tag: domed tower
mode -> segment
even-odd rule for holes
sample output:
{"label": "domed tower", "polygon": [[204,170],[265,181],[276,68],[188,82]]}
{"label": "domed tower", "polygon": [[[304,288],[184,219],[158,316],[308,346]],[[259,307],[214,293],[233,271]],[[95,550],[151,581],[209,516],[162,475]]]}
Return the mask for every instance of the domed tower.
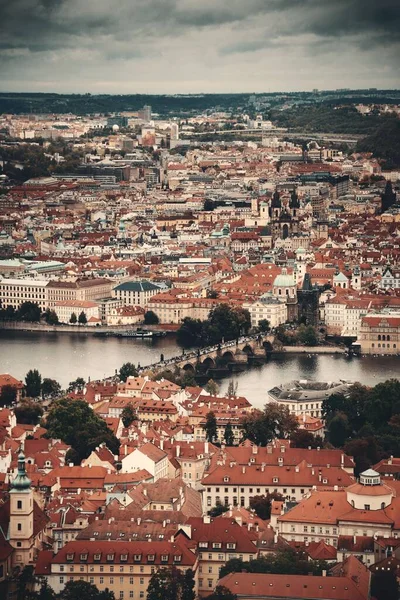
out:
{"label": "domed tower", "polygon": [[25,456],[21,448],[18,458],[18,470],[17,475],[11,484],[10,497],[10,511],[9,542],[15,549],[13,560],[14,566],[21,565],[25,565],[33,561],[34,530],[34,506],[33,491],[31,485],[31,481],[26,474],[25,461]]}
{"label": "domed tower", "polygon": [[348,501],[354,508],[362,510],[378,510],[383,509],[391,504],[393,496],[393,490],[385,484],[381,483],[380,474],[372,469],[369,469],[360,474],[359,481],[348,487],[346,491]]}

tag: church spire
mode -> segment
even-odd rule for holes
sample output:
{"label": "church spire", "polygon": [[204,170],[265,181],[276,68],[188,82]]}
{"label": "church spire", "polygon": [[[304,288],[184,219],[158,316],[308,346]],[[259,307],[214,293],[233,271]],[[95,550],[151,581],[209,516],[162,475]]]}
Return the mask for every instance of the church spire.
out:
{"label": "church spire", "polygon": [[21,447],[18,457],[18,470],[17,475],[11,484],[11,492],[16,491],[20,491],[29,490],[31,485],[31,481],[28,477],[26,471],[25,456],[23,451]]}

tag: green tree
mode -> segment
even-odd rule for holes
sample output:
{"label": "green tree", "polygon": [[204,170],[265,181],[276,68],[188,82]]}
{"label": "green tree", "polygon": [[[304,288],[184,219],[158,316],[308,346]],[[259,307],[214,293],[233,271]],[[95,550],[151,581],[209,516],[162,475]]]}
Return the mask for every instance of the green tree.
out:
{"label": "green tree", "polygon": [[343,446],[347,440],[350,433],[350,429],[349,420],[346,414],[338,411],[330,421],[328,425],[328,439],[331,444],[336,447],[343,447]]}
{"label": "green tree", "polygon": [[206,440],[213,443],[217,440],[217,422],[216,417],[214,412],[210,411],[209,413],[208,411],[206,418],[206,422],[204,426],[204,430],[206,434]]}
{"label": "green tree", "polygon": [[14,386],[10,385],[6,385],[2,386],[0,392],[0,406],[3,407],[7,407],[12,405],[16,401],[17,395],[17,388]]}
{"label": "green tree", "polygon": [[255,410],[250,414],[245,416],[242,422],[243,438],[248,439],[257,445],[262,446],[267,446],[274,438],[282,439],[290,437],[298,428],[298,422],[295,416],[290,413],[288,407],[281,406],[277,403],[271,402],[266,404],[263,411],[259,410]]}
{"label": "green tree", "polygon": [[32,322],[40,322],[41,312],[40,307],[36,302],[26,301],[21,304],[17,311],[17,318],[20,320]]}
{"label": "green tree", "polygon": [[184,348],[202,346],[205,342],[204,338],[203,325],[202,321],[198,319],[193,319],[189,317],[185,317],[182,322],[182,323],[177,331],[176,337],[178,345]]}
{"label": "green tree", "polygon": [[278,493],[273,492],[263,495],[253,496],[250,500],[250,508],[255,511],[258,517],[264,520],[270,519],[272,502],[273,500],[277,500],[281,501],[284,499],[283,496]]}
{"label": "green tree", "polygon": [[228,422],[225,428],[224,437],[224,439],[226,446],[233,446],[234,444],[234,436],[232,426],[230,422]]}
{"label": "green tree", "polygon": [[52,325],[56,325],[60,322],[59,321],[57,314],[54,310],[50,310],[49,307],[45,312],[44,317],[47,324]]}
{"label": "green tree", "polygon": [[234,593],[230,591],[227,587],[221,585],[217,585],[214,592],[210,595],[205,598],[205,600],[238,600],[238,596]]}
{"label": "green tree", "polygon": [[28,424],[37,425],[40,421],[43,414],[43,410],[41,406],[37,402],[33,402],[29,399],[24,399],[14,410],[17,422],[17,423],[22,424]]}
{"label": "green tree", "polygon": [[67,392],[70,393],[75,391],[82,392],[86,384],[85,378],[79,377],[75,380],[70,382],[67,389]]}
{"label": "green tree", "polygon": [[125,362],[121,367],[119,371],[119,378],[122,382],[126,382],[127,378],[133,376],[133,377],[137,377],[138,376],[138,372],[135,366],[130,362]]}
{"label": "green tree", "polygon": [[238,383],[237,380],[235,383],[232,379],[231,381],[230,379],[226,395],[228,397],[237,397]]}
{"label": "green tree", "polygon": [[229,510],[229,507],[219,503],[208,511],[209,515],[214,518],[219,516],[225,513]]}
{"label": "green tree", "polygon": [[261,319],[258,324],[258,327],[261,332],[268,332],[270,329],[270,322],[266,319]]}
{"label": "green tree", "polygon": [[217,383],[212,379],[209,379],[204,389],[211,395],[213,396],[217,396],[219,392],[219,387]]}
{"label": "green tree", "polygon": [[298,332],[298,339],[301,344],[308,346],[316,346],[318,343],[318,339],[315,328],[309,324],[309,326],[301,325]]}
{"label": "green tree", "polygon": [[137,421],[137,415],[133,408],[132,404],[130,402],[127,406],[126,405],[122,411],[121,416],[121,417],[124,427],[129,427],[136,419]]}
{"label": "green tree", "polygon": [[60,395],[61,391],[61,387],[59,383],[55,380],[50,378],[44,378],[42,384],[41,393],[42,391],[42,396],[46,397],[47,396],[56,397],[54,396]]}
{"label": "green tree", "polygon": [[81,580],[75,581],[68,581],[62,591],[58,596],[58,600],[116,600],[112,591],[105,590],[107,595],[105,597],[104,592],[100,592],[96,586],[88,582]]}
{"label": "green tree", "polygon": [[113,454],[118,454],[120,443],[108,427],[105,421],[99,417],[94,412],[86,402],[79,400],[75,400],[61,399],[56,401],[52,406],[47,416],[45,424],[50,437],[63,440],[67,444],[71,446],[76,453],[74,457],[80,461],[88,457],[92,450],[104,442]]}
{"label": "green tree", "polygon": [[79,324],[83,324],[83,325],[87,324],[87,319],[86,315],[84,311],[81,311],[80,315],[79,313],[78,322]]}
{"label": "green tree", "polygon": [[76,324],[77,322],[77,316],[75,312],[72,312],[70,318],[69,322],[72,324]]}
{"label": "green tree", "polygon": [[154,325],[159,324],[159,318],[155,312],[151,310],[149,310],[145,313],[144,318],[144,323],[147,325]]}
{"label": "green tree", "polygon": [[291,447],[300,448],[311,448],[315,449],[319,447],[323,447],[324,441],[321,436],[315,436],[307,430],[302,429],[298,429],[292,433],[290,437],[291,443]]}
{"label": "green tree", "polygon": [[41,395],[42,377],[37,369],[33,369],[28,371],[25,378],[25,385],[26,395],[33,398],[39,397]]}
{"label": "green tree", "polygon": [[185,576],[180,570],[175,567],[164,567],[155,572],[150,579],[147,591],[147,600],[193,600],[194,577],[192,572]]}

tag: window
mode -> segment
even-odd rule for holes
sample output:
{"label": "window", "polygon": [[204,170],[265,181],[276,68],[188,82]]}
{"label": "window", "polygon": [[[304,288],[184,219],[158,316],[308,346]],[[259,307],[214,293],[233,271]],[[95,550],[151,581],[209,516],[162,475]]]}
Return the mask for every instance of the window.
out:
{"label": "window", "polygon": [[64,577],[62,576],[60,576],[59,581],[60,584],[63,584],[64,582]]}
{"label": "window", "polygon": [[129,594],[129,598],[133,599],[132,598],[134,597],[134,593],[133,590],[130,590]]}
{"label": "window", "polygon": [[114,584],[114,577],[110,577],[110,581],[109,579],[110,584]]}
{"label": "window", "polygon": [[94,554],[94,561],[96,561],[96,562],[101,560],[101,554]]}
{"label": "window", "polygon": [[134,577],[130,577],[129,582],[132,586],[134,582]]}
{"label": "window", "polygon": [[22,509],[22,502],[23,501],[19,500],[17,502],[17,507],[18,509]]}
{"label": "window", "polygon": [[140,585],[144,585],[144,578],[142,577],[140,577]]}
{"label": "window", "polygon": [[[126,554],[122,554],[120,558],[121,562],[126,562],[128,558],[128,555]],[[120,571],[123,571],[123,567],[124,566],[120,567]]]}
{"label": "window", "polygon": [[370,509],[370,505],[369,504],[365,504],[364,507],[364,509],[369,511]]}
{"label": "window", "polygon": [[23,524],[19,523],[17,525],[17,530],[20,531],[22,530],[22,525]]}

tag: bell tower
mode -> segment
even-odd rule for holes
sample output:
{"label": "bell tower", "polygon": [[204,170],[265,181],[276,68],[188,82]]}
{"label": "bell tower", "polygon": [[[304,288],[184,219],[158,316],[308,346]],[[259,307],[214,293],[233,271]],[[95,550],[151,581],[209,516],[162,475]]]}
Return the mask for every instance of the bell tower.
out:
{"label": "bell tower", "polygon": [[24,452],[21,450],[18,456],[18,470],[17,475],[11,484],[10,497],[10,511],[9,542],[15,549],[13,557],[13,566],[23,566],[33,562],[34,526],[34,506],[33,491],[31,486],[31,482],[26,473]]}

